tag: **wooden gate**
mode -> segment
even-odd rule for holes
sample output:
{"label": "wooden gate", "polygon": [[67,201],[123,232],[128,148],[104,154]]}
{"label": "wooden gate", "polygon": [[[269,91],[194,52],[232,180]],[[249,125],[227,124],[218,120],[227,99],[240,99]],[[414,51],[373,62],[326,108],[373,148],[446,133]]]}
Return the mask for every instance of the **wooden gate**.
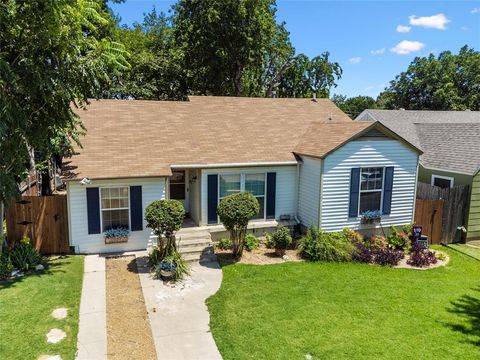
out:
{"label": "wooden gate", "polygon": [[441,220],[441,234],[440,238],[442,243],[451,243],[460,240],[462,234],[457,227],[466,226],[466,218],[468,210],[469,194],[470,189],[468,185],[462,186],[456,186],[452,188],[442,188],[419,182],[417,185],[417,198],[415,216],[415,222],[421,225],[425,225],[420,220],[425,221],[434,209],[433,204],[427,205],[420,205],[421,212],[427,212],[421,216],[419,211],[417,220],[417,210],[419,210],[419,201],[432,200],[443,200],[443,208]]}
{"label": "wooden gate", "polygon": [[441,243],[442,237],[442,229],[443,221],[442,223],[443,214],[444,200],[424,200],[416,199],[415,218],[415,224],[422,226],[422,233],[428,236],[430,243],[437,244]]}
{"label": "wooden gate", "polygon": [[70,251],[68,233],[68,216],[66,195],[58,195],[54,196],[23,196],[20,200],[13,204],[6,210],[7,236],[10,245],[21,240],[24,236],[28,236],[37,249],[43,254],[54,254],[67,253]]}

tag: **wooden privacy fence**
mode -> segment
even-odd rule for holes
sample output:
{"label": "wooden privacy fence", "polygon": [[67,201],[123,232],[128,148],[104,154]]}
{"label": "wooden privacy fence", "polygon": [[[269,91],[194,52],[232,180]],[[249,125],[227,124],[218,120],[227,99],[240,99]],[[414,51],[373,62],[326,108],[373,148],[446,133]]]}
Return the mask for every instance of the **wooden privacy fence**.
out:
{"label": "wooden privacy fence", "polygon": [[[417,197],[415,215],[415,223],[423,226],[424,234],[430,238],[433,243],[451,243],[458,239],[463,234],[457,228],[462,226],[466,226],[466,218],[468,210],[469,190],[469,185],[461,186],[456,186],[452,188],[442,188],[428,184],[419,182],[417,185]],[[438,231],[435,227],[439,227],[438,223],[441,219],[440,227],[441,231],[440,237],[437,241],[438,235]],[[438,200],[443,201],[441,216],[439,214],[441,204],[433,201]],[[427,222],[428,219],[434,222]],[[431,236],[430,232],[434,233]]]}
{"label": "wooden privacy fence", "polygon": [[68,233],[68,216],[66,195],[57,195],[53,196],[24,196],[18,201],[12,204],[6,209],[7,238],[10,245],[21,240],[24,236],[28,236],[36,248],[43,254],[54,254],[67,253],[70,251]]}

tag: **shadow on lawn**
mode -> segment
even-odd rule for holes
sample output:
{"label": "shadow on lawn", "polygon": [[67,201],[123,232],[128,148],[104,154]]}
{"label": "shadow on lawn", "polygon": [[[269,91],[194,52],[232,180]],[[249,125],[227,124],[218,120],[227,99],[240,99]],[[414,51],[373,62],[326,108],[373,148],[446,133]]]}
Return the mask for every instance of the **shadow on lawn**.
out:
{"label": "shadow on lawn", "polygon": [[[37,271],[33,270],[33,271],[24,272],[24,275],[20,277],[16,277],[8,280],[4,280],[0,281],[0,290],[1,290],[13,287],[22,282],[28,278],[38,278],[51,275],[61,272],[65,274],[65,270],[60,269],[59,267],[69,264],[72,261],[68,260],[64,260],[71,258],[68,256],[59,256],[52,259],[49,259],[44,269],[45,270]],[[58,260],[63,260],[61,262]]]}
{"label": "shadow on lawn", "polygon": [[448,325],[451,329],[471,337],[466,341],[476,346],[480,346],[480,287],[473,290],[479,293],[474,295],[464,295],[457,300],[450,303],[454,306],[452,308],[446,309],[450,312],[458,315],[467,321],[462,323],[452,323]]}

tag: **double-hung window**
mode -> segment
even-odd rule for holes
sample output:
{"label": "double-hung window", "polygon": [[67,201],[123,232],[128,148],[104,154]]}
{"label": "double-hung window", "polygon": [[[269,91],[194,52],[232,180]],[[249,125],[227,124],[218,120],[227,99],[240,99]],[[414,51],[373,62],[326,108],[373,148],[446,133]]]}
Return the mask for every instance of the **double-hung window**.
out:
{"label": "double-hung window", "polygon": [[368,211],[382,210],[382,198],[384,178],[384,168],[380,167],[373,168],[361,168],[360,186],[359,213],[361,214]]}
{"label": "double-hung window", "polygon": [[124,227],[128,229],[129,227],[129,187],[112,187],[110,188],[101,188],[101,208],[102,230],[103,231],[114,228]]}
{"label": "double-hung window", "polygon": [[264,219],[265,215],[266,173],[260,173],[258,174],[219,174],[219,201],[220,201],[227,196],[246,191],[252,193],[258,200],[260,207],[258,214],[254,216],[254,219]]}

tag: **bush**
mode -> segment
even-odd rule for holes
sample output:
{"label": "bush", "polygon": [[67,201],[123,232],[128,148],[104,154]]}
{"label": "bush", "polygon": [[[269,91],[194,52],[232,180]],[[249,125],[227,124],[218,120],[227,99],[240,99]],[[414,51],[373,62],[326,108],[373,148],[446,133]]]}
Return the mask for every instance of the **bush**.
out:
{"label": "bush", "polygon": [[363,243],[364,239],[364,238],[361,234],[357,232],[352,229],[348,228],[344,228],[343,231],[342,231],[347,240],[353,244]]}
{"label": "bush", "polygon": [[25,271],[32,270],[38,265],[44,262],[42,257],[40,254],[31,243],[29,237],[24,237],[20,242],[14,246],[10,253],[11,262],[14,267],[20,270]]}
{"label": "bush", "polygon": [[251,251],[257,249],[259,246],[260,240],[253,234],[250,233],[246,235],[245,240],[245,246],[248,251]]}
{"label": "bush", "polygon": [[310,228],[300,242],[299,250],[302,256],[307,259],[313,261],[327,261],[342,262],[351,260],[354,249],[353,245],[349,242],[343,233],[338,232],[326,233],[328,232],[323,232],[315,228]]}
{"label": "bush", "polygon": [[281,225],[278,225],[276,229],[271,235],[271,246],[276,249],[284,250],[288,248],[291,244],[292,242],[292,238],[290,234],[290,230],[286,227]]}
{"label": "bush", "polygon": [[268,249],[272,249],[274,248],[274,244],[272,240],[272,237],[270,233],[265,232],[264,234],[265,238],[265,245]]}
{"label": "bush", "polygon": [[0,256],[0,280],[8,279],[11,275],[11,271],[12,272],[14,268],[11,260],[10,255],[7,251],[4,251]]}
{"label": "bush", "polygon": [[176,253],[176,246],[174,234],[177,231],[181,228],[185,215],[185,211],[181,202],[176,200],[157,200],[148,205],[145,211],[145,218],[147,222],[147,226],[152,229],[153,233],[157,236],[158,242],[158,250],[160,258]]}
{"label": "bush", "polygon": [[434,252],[429,250],[425,248],[419,243],[415,242],[412,246],[409,259],[407,261],[408,264],[417,267],[429,266],[429,265],[437,263],[437,258]]}
{"label": "bush", "polygon": [[223,250],[230,250],[232,246],[232,242],[231,241],[229,238],[224,238],[220,240],[215,244],[215,248],[216,247]]}
{"label": "bush", "polygon": [[372,263],[382,265],[388,265],[393,266],[397,265],[404,256],[404,252],[401,250],[396,250],[388,247],[386,239],[382,236],[373,236],[366,239],[362,242],[355,243],[355,249],[352,255],[352,259],[355,261],[365,263]]}
{"label": "bush", "polygon": [[232,242],[234,256],[242,256],[246,232],[249,220],[253,218],[259,211],[259,204],[257,199],[249,192],[243,192],[241,193],[234,194],[223,198],[217,208],[217,212],[221,222],[230,233],[230,238]]}
{"label": "bush", "polygon": [[393,266],[397,265],[404,256],[404,252],[400,250],[397,250],[388,248],[385,248],[381,249],[377,249],[373,252],[374,262],[375,263],[381,265],[386,265]]}
{"label": "bush", "polygon": [[401,232],[400,234],[395,226],[391,226],[391,230],[386,239],[389,247],[395,250],[407,251],[410,247],[410,240],[408,234],[409,233]]}

